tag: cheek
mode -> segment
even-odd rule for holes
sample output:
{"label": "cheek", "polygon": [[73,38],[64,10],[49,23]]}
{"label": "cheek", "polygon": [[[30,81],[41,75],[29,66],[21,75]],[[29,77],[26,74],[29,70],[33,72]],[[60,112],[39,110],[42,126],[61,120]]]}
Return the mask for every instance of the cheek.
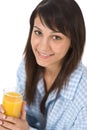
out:
{"label": "cheek", "polygon": [[31,43],[32,49],[34,49],[35,43],[34,37],[32,35],[31,39]]}
{"label": "cheek", "polygon": [[68,51],[70,47],[64,47],[66,48],[61,48],[61,52],[66,55],[66,54]]}
{"label": "cheek", "polygon": [[31,37],[31,45],[33,45],[34,41],[34,39],[32,35]]}
{"label": "cheek", "polygon": [[35,38],[36,37],[32,35],[31,40],[31,45],[33,48],[37,46],[38,42],[38,40],[39,39]]}
{"label": "cheek", "polygon": [[61,57],[64,57],[67,53],[70,47],[70,45],[64,46],[66,45],[61,45],[54,48],[56,54],[61,55]]}

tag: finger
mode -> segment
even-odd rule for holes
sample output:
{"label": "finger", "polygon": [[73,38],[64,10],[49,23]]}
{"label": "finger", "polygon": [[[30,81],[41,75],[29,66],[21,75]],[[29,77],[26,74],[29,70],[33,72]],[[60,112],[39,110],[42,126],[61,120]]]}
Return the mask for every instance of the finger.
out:
{"label": "finger", "polygon": [[0,114],[0,125],[2,125],[4,121],[4,120],[6,117],[7,116],[1,113]]}
{"label": "finger", "polygon": [[26,111],[25,110],[26,102],[24,100],[22,107],[21,119],[24,120],[26,120]]}
{"label": "finger", "polygon": [[4,122],[7,121],[5,122],[9,122],[15,124],[16,124],[17,121],[18,123],[18,119],[14,117],[7,116],[4,120]]}
{"label": "finger", "polygon": [[13,130],[17,129],[15,124],[9,122],[5,122],[1,125],[7,130],[8,129]]}
{"label": "finger", "polygon": [[1,103],[0,108],[0,112],[3,113],[5,112]]}
{"label": "finger", "polygon": [[3,120],[6,118],[6,115],[2,113],[0,113],[0,119]]}
{"label": "finger", "polygon": [[0,130],[8,130],[2,126],[0,126]]}

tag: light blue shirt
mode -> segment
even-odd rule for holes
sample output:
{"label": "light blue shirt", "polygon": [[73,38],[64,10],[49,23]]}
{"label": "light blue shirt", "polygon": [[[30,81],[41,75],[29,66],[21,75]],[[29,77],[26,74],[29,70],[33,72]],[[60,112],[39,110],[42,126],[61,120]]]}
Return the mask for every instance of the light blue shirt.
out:
{"label": "light blue shirt", "polygon": [[[71,75],[67,84],[66,89],[64,85],[63,88],[58,97],[56,101],[55,100],[56,95],[56,91],[51,92],[50,95],[49,95],[45,105],[46,110],[46,114],[44,116],[40,111],[40,104],[45,94],[43,79],[40,80],[37,85],[37,91],[35,97],[34,103],[31,105],[26,107],[27,117],[28,122],[30,126],[30,129],[28,130],[87,130],[87,70],[85,66],[84,67],[82,63],[79,63],[77,68],[75,70]],[[26,76],[25,73],[25,67],[24,62],[23,60],[19,67],[17,74],[17,89],[23,93],[24,93]]]}

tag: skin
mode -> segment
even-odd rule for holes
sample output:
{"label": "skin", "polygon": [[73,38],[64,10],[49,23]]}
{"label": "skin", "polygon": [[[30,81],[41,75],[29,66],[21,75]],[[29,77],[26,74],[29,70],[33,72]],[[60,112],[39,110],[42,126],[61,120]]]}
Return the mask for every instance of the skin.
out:
{"label": "skin", "polygon": [[45,79],[47,87],[47,89],[48,91],[50,87],[53,82],[58,74],[62,66],[62,64],[63,60],[71,45],[71,41],[69,37],[66,36],[58,30],[56,31],[54,31],[47,27],[45,23],[44,24],[44,20],[43,23],[42,23],[39,17],[38,15],[35,19],[34,24],[34,25],[31,38],[31,43],[32,49],[34,53],[36,60],[39,65],[44,67],[45,69],[44,79]]}

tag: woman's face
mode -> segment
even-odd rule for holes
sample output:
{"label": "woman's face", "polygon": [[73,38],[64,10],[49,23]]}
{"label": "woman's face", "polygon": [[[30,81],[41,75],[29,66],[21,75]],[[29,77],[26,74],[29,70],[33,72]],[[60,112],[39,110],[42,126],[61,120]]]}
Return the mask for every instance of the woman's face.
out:
{"label": "woman's face", "polygon": [[61,65],[62,61],[69,49],[71,44],[71,40],[66,36],[60,32],[58,31],[60,30],[54,31],[50,29],[44,24],[43,25],[38,15],[35,19],[31,37],[31,43],[32,49],[36,59],[38,65],[39,64],[41,66],[49,68],[47,67],[59,67],[57,66]]}

